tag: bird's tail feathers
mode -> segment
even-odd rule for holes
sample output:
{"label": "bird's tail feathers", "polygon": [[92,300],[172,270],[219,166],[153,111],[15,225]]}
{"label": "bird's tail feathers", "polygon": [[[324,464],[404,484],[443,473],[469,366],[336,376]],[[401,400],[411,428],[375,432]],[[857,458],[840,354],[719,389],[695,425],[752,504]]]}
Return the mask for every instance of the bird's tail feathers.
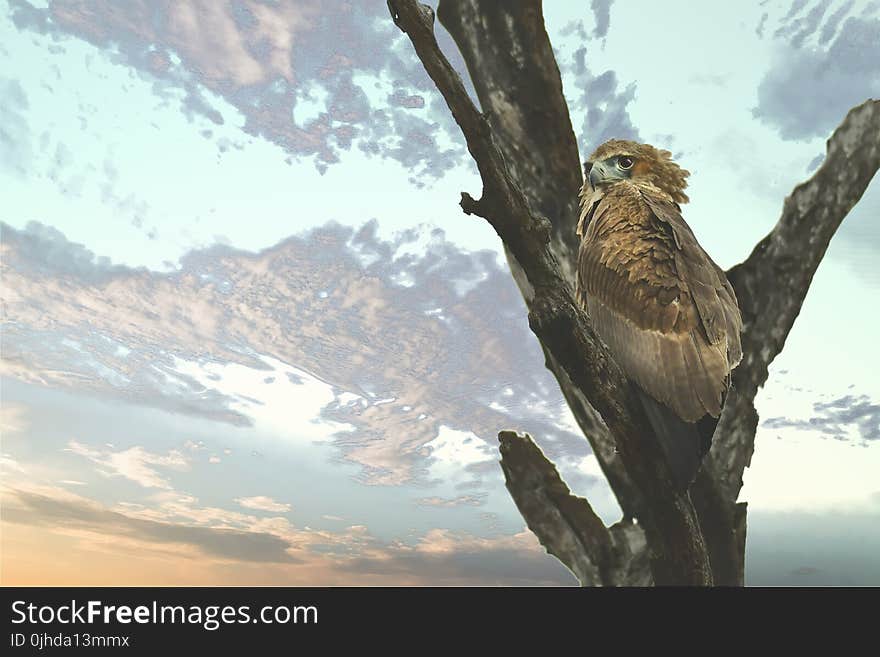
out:
{"label": "bird's tail feathers", "polygon": [[704,457],[709,450],[717,419],[708,415],[694,423],[685,422],[672,409],[653,398],[636,386],[641,401],[651,425],[662,447],[672,474],[675,485],[681,490],[686,490],[695,478]]}

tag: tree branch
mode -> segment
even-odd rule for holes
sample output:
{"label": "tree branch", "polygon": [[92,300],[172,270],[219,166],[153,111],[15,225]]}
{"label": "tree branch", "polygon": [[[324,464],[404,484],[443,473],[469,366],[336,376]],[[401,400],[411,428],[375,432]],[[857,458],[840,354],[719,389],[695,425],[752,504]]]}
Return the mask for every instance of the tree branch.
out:
{"label": "tree branch", "polygon": [[504,472],[506,486],[528,526],[547,550],[571,570],[583,585],[609,582],[612,567],[612,543],[609,531],[586,499],[572,495],[556,469],[527,434],[523,436],[510,431],[502,431],[499,435],[502,471]]}
{"label": "tree branch", "polygon": [[[486,116],[482,117],[470,102],[454,107],[464,95],[454,72],[433,44],[440,59],[430,64],[433,13],[426,6],[416,10],[431,39],[420,33],[417,38],[428,47],[423,53],[410,32],[417,52],[449,104],[466,137],[485,184],[483,198],[477,201],[464,193],[461,206],[467,212],[488,218],[504,241],[512,272],[530,309],[530,323],[543,345],[547,367],[553,372],[574,415],[586,436],[624,511],[624,520],[602,533],[587,513],[580,528],[573,519],[569,532],[588,534],[605,547],[610,539],[613,567],[597,556],[588,539],[569,544],[585,552],[561,557],[585,584],[650,584],[642,526],[628,521],[632,517],[644,517],[655,512],[644,500],[641,480],[630,476],[606,423],[586,398],[589,388],[571,370],[571,361],[557,359],[561,346],[546,343],[548,299],[532,286],[537,274],[548,274],[539,267],[523,268],[507,239],[509,226],[497,226],[498,213],[537,229],[551,257],[551,274],[541,285],[546,290],[556,276],[572,284],[577,242],[573,227],[577,211],[577,192],[581,182],[579,158],[553,52],[543,24],[540,0],[516,0],[500,3],[477,0],[440,0],[439,15],[463,54]],[[830,239],[844,217],[861,196],[877,168],[880,111],[875,100],[853,109],[829,141],[826,161],[811,180],[799,186],[787,200],[778,226],[756,248],[748,260],[727,272],[736,289],[746,325],[743,363],[737,368],[711,452],[691,491],[717,583],[737,586],[743,584],[746,504],[735,504],[743,472],[751,457],[758,419],[752,399],[766,379],[768,364],[781,350]],[[543,481],[551,472],[571,499],[554,468],[536,448],[517,451],[522,457],[515,481]],[[553,540],[538,521],[528,521],[537,505],[522,513],[546,546]],[[396,23],[404,28],[395,3],[389,2]],[[444,92],[435,73],[448,85]],[[589,349],[596,336],[586,335]]]}
{"label": "tree branch", "polygon": [[578,389],[592,402],[615,437],[619,453],[629,475],[644,494],[645,512],[641,518],[651,550],[652,574],[657,584],[712,584],[711,573],[706,550],[694,510],[688,495],[675,489],[662,451],[628,380],[593,331],[585,315],[573,298],[570,285],[560,272],[559,264],[549,247],[550,227],[548,220],[534,216],[525,197],[512,178],[485,118],[479,113],[468,96],[461,81],[439,49],[433,33],[433,12],[412,0],[388,0],[396,24],[407,33],[423,65],[444,98],[465,137],[469,151],[476,162],[484,184],[483,196],[477,203],[464,197],[465,205],[488,220],[522,268],[535,295],[528,322]]}
{"label": "tree branch", "polygon": [[[549,220],[552,228],[549,248],[559,264],[562,275],[573,288],[579,242],[574,228],[579,214],[578,195],[582,180],[580,159],[558,68],[544,24],[540,0],[439,0],[438,17],[452,36],[464,58],[481,105],[512,177],[524,194],[533,211]],[[615,441],[601,417],[542,343],[546,366],[555,376],[577,423],[590,443],[601,469],[608,480],[626,518],[642,515],[640,493],[629,477],[617,452]],[[533,291],[519,263],[507,249],[510,270],[522,293],[527,305],[532,306]],[[462,202],[466,212],[480,214],[469,202]]]}
{"label": "tree branch", "polygon": [[522,436],[512,431],[502,431],[499,435],[502,471],[504,472],[506,486],[529,528],[548,551],[573,572],[583,586],[595,585],[612,586],[646,586],[652,583],[644,534],[640,527],[627,518],[608,529],[595,513],[587,500],[573,495],[560,476],[554,464],[547,459],[528,435]]}
{"label": "tree branch", "polygon": [[744,322],[743,345],[744,358],[734,372],[735,395],[729,401],[716,433],[719,449],[713,449],[714,468],[727,500],[736,500],[741,487],[744,468],[748,466],[753,450],[757,415],[753,403],[757,390],[767,381],[769,365],[780,352],[799,313],[815,273],[833,236],[845,217],[861,197],[880,166],[880,101],[869,100],[850,111],[828,140],[825,161],[809,180],[797,186],[785,200],[781,217],[771,232],[757,244],[748,259],[728,271],[728,277],[735,289]]}
{"label": "tree branch", "polygon": [[438,17],[454,39],[466,63],[483,111],[486,115],[511,174],[537,214],[548,218],[552,226],[551,248],[569,283],[574,284],[574,265],[579,244],[575,231],[575,222],[578,212],[578,192],[582,182],[577,144],[563,93],[561,79],[550,41],[544,26],[540,0],[519,0],[500,2],[487,2],[479,0],[439,0]]}

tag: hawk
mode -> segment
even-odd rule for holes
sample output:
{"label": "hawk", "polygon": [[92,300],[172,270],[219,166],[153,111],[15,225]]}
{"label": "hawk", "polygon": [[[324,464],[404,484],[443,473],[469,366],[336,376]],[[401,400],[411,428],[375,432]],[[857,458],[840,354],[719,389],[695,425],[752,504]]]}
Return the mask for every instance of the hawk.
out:
{"label": "hawk", "polygon": [[594,328],[629,379],[637,385],[642,403],[667,457],[676,484],[685,489],[690,485],[709,446],[730,382],[731,372],[742,359],[741,340],[742,320],[734,291],[723,271],[701,247],[682,216],[681,205],[689,201],[684,191],[689,173],[671,160],[671,152],[645,144],[613,139],[599,146],[585,165],[587,176],[580,193],[581,212],[577,228],[580,244],[577,267],[577,298],[589,315]]}

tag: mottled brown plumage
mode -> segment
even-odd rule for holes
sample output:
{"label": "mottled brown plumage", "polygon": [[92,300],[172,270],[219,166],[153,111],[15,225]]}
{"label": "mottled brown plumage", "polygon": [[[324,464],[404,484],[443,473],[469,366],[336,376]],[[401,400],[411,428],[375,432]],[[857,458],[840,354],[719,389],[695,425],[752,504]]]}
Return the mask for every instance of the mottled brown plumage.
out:
{"label": "mottled brown plumage", "polygon": [[581,215],[577,230],[582,239],[579,253],[577,285],[578,298],[585,306],[595,328],[627,375],[651,397],[672,409],[677,416],[690,424],[708,415],[719,416],[731,371],[742,358],[740,338],[742,322],[734,292],[723,271],[707,255],[682,217],[679,203],[688,202],[684,190],[688,173],[671,161],[671,154],[648,145],[613,139],[599,147],[590,159],[593,169],[581,191]]}

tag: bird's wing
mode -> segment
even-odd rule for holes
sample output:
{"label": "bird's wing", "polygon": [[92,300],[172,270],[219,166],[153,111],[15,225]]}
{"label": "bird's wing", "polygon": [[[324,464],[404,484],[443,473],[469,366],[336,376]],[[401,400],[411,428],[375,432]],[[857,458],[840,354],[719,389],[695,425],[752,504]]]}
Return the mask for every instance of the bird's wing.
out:
{"label": "bird's wing", "polygon": [[630,184],[616,186],[592,207],[579,253],[578,290],[596,329],[626,374],[656,399],[671,407],[682,418],[690,423],[708,414],[717,417],[720,413],[723,394],[728,385],[730,370],[741,360],[741,319],[733,291],[721,270],[700,247],[675,203]]}

